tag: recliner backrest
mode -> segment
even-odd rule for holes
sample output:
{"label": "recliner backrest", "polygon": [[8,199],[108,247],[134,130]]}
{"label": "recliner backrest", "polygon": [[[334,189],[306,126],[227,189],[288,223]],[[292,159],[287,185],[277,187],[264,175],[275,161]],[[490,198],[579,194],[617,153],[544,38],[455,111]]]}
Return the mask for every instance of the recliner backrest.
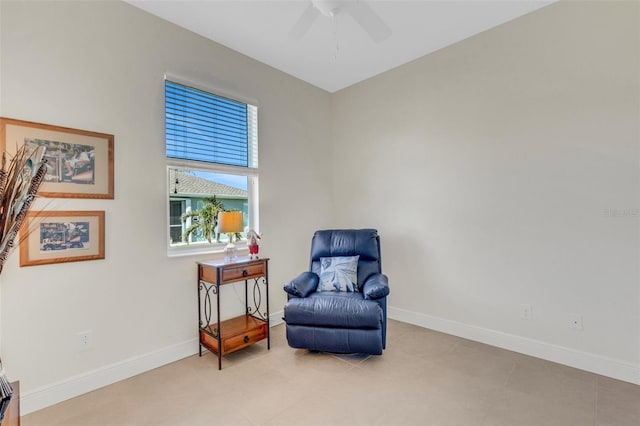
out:
{"label": "recliner backrest", "polygon": [[357,275],[358,275],[358,288],[361,289],[364,283],[369,276],[376,273],[381,273],[381,255],[378,231],[374,229],[353,229],[349,230],[322,230],[316,231],[313,237],[311,245],[310,264],[310,271],[320,275],[320,257],[326,257],[359,256]]}

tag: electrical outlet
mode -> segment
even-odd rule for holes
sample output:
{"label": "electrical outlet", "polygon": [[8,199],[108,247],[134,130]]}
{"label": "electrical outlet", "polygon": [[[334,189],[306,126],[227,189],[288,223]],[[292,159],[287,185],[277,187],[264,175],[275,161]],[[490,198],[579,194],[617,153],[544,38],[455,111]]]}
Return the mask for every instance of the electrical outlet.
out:
{"label": "electrical outlet", "polygon": [[575,330],[583,330],[583,324],[582,315],[578,314],[569,314],[569,327]]}
{"label": "electrical outlet", "polygon": [[80,351],[86,351],[92,349],[92,331],[84,331],[86,332],[82,332],[78,333],[78,347]]}
{"label": "electrical outlet", "polygon": [[520,318],[523,320],[532,320],[532,306],[529,304],[521,304],[520,307]]}

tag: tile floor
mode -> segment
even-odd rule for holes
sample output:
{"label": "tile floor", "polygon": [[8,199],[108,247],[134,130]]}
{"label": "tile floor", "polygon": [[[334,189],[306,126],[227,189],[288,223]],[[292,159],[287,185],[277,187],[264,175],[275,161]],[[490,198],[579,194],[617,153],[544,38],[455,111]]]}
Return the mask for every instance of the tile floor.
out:
{"label": "tile floor", "polygon": [[382,356],[338,356],[291,349],[286,344],[284,325],[272,328],[272,350],[266,351],[266,341],[224,358],[222,371],[217,371],[217,359],[208,352],[203,357],[193,356],[22,417],[22,426],[159,425],[300,425],[479,425],[483,426],[550,425],[572,426],[595,425],[640,426],[640,386],[639,386],[392,320],[389,324],[388,348]]}

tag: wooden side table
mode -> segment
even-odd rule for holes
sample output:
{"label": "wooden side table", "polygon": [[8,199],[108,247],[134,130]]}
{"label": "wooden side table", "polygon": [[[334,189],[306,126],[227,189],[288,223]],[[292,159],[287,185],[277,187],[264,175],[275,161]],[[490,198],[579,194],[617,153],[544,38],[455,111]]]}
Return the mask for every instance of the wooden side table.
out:
{"label": "wooden side table", "polygon": [[19,380],[11,383],[14,392],[7,408],[3,419],[0,426],[20,426],[20,391]]}
{"label": "wooden side table", "polygon": [[[251,259],[244,257],[231,262],[221,260],[198,262],[198,285],[199,353],[202,357],[202,346],[218,355],[218,367],[220,371],[222,356],[242,349],[266,338],[268,351],[270,347],[268,276],[268,258],[262,259]],[[245,288],[245,314],[237,317],[221,321],[220,314],[220,286],[244,280]],[[213,316],[213,305],[212,300],[215,296],[215,316]]]}

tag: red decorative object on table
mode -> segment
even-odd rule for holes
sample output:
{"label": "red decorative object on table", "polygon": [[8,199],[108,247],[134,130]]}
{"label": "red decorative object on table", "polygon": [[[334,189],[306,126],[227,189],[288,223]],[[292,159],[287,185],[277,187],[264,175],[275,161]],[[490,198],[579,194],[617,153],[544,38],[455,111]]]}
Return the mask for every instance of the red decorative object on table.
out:
{"label": "red decorative object on table", "polygon": [[248,247],[249,251],[250,259],[258,259],[259,245],[258,240],[261,240],[261,235],[251,228],[247,233]]}

